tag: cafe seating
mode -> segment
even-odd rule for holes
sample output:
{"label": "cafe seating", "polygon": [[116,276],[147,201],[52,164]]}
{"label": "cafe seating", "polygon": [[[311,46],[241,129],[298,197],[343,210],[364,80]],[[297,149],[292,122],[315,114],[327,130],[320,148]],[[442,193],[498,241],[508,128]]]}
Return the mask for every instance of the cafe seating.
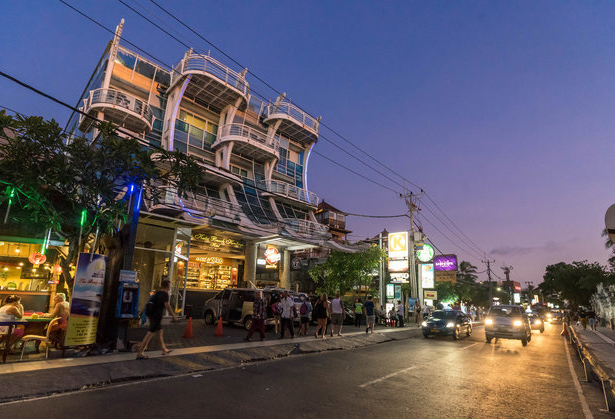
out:
{"label": "cafe seating", "polygon": [[21,339],[22,343],[22,347],[21,351],[20,362],[23,358],[23,356],[25,349],[26,343],[31,341],[36,342],[38,341],[45,344],[46,348],[46,353],[45,358],[48,358],[49,348],[51,345],[51,340],[49,337],[52,330],[53,326],[57,324],[62,317],[56,317],[49,323],[46,332],[46,336],[38,335],[26,335]]}

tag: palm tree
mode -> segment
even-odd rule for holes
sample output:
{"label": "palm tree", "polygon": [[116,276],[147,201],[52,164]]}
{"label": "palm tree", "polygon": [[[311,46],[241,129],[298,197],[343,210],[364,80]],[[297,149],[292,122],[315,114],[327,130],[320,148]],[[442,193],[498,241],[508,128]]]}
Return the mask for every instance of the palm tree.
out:
{"label": "palm tree", "polygon": [[468,283],[472,282],[472,283],[476,282],[478,277],[477,272],[477,267],[466,261],[462,261],[459,265],[458,274],[461,280]]}

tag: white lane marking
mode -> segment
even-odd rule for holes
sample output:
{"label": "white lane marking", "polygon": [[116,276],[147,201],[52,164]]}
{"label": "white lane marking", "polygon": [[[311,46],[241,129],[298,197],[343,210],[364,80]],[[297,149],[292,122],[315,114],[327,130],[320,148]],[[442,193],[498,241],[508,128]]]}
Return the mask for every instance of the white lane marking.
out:
{"label": "white lane marking", "polygon": [[594,419],[593,415],[590,410],[585,397],[582,391],[578,377],[574,369],[571,358],[567,342],[564,338],[563,342],[565,347],[567,358],[568,363],[570,371],[581,405],[584,414],[586,419]]}
{"label": "white lane marking", "polygon": [[478,342],[461,348],[458,349],[463,350],[464,350],[469,348],[480,344],[482,342]]}
{"label": "white lane marking", "polygon": [[615,341],[609,338],[602,333],[598,331],[594,331],[594,333],[598,335],[601,339],[608,343],[613,344],[615,344]]}
{"label": "white lane marking", "polygon": [[415,368],[415,366],[412,366],[405,369],[400,370],[395,372],[379,378],[360,385],[359,386],[360,388],[364,388],[368,386],[369,385],[378,383],[401,373],[411,370]]}

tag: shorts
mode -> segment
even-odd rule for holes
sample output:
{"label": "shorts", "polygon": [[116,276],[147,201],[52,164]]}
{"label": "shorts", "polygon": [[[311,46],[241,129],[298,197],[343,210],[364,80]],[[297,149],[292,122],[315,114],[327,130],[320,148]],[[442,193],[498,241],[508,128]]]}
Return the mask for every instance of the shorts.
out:
{"label": "shorts", "polygon": [[332,324],[335,325],[342,325],[343,319],[343,314],[341,313],[332,313]]}
{"label": "shorts", "polygon": [[149,328],[148,330],[153,333],[157,331],[162,329],[162,325],[161,324],[162,320],[162,316],[151,316],[153,317],[148,317],[149,321]]}
{"label": "shorts", "polygon": [[307,317],[303,317],[302,315],[300,322],[301,320],[301,324],[304,324],[309,323],[309,318]]}
{"label": "shorts", "polygon": [[374,324],[375,322],[375,315],[367,315],[366,318],[366,323],[369,324]]}

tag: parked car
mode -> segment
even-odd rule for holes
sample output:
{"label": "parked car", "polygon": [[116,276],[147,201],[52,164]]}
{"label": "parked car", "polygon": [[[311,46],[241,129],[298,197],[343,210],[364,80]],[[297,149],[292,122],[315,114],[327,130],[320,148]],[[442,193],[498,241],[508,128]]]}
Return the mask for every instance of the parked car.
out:
{"label": "parked car", "polygon": [[499,305],[491,308],[485,319],[485,326],[486,342],[490,343],[493,338],[516,339],[521,340],[523,347],[531,340],[531,328],[528,317],[521,306],[513,305]]}
{"label": "parked car", "polygon": [[[211,298],[206,301],[204,305],[204,320],[207,325],[213,325],[220,317],[225,322],[250,329],[253,313],[254,292],[260,290],[252,288],[228,288],[221,291]],[[266,301],[278,291],[265,289],[260,291],[263,293],[263,297]],[[267,309],[268,317],[265,324],[271,321],[273,316]]]}
{"label": "parked car", "polygon": [[426,320],[422,322],[422,331],[425,338],[434,335],[452,335],[454,341],[460,338],[461,334],[465,332],[466,336],[470,336],[472,332],[472,322],[469,316],[459,310],[435,310]]}
{"label": "parked car", "polygon": [[537,313],[532,311],[527,313],[528,318],[530,323],[531,330],[538,330],[541,332],[539,333],[544,333],[544,322],[541,316]]}

